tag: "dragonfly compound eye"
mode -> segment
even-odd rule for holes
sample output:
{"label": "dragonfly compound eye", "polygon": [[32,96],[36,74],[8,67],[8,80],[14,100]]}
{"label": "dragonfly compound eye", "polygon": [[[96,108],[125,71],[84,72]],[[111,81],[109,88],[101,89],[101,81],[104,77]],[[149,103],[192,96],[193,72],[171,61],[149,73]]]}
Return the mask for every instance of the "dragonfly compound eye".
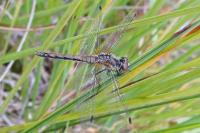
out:
{"label": "dragonfly compound eye", "polygon": [[121,68],[123,71],[127,71],[128,69],[128,58],[126,57],[122,57],[120,60],[121,64]]}

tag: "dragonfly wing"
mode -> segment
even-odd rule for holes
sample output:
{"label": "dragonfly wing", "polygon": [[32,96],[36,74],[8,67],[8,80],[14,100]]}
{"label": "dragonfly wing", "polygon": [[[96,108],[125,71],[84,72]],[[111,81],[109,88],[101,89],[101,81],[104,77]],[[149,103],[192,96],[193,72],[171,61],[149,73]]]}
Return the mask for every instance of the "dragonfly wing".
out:
{"label": "dragonfly wing", "polygon": [[112,46],[114,45],[116,46],[119,41],[123,36],[126,31],[127,29],[128,31],[128,26],[134,19],[136,15],[134,10],[131,10],[126,17],[125,17],[121,23],[121,27],[120,25],[121,28],[120,28],[115,32],[110,35],[103,45],[103,47],[101,51],[102,52],[106,53],[110,53],[111,51]]}
{"label": "dragonfly wing", "polygon": [[104,17],[109,11],[111,8],[113,4],[113,1],[107,1],[107,3],[103,9],[101,6],[99,7],[100,11],[100,13],[98,17],[97,33],[96,36],[97,34],[97,41],[95,45],[94,55],[95,53],[96,55],[100,53],[103,47],[102,43],[100,42],[99,33],[101,29],[102,24]]}
{"label": "dragonfly wing", "polygon": [[95,33],[91,35],[87,38],[86,39],[83,45],[84,49],[83,51],[87,51],[83,53],[91,54],[96,53],[97,53],[96,50],[100,45],[99,38],[98,40],[99,36],[99,33],[101,25],[103,18],[110,8],[112,4],[112,2],[105,2],[108,4],[101,5],[101,1],[96,8],[94,15],[93,13],[94,19],[94,21],[93,22],[88,24],[88,25],[90,28],[90,30],[86,33],[90,33],[89,34],[93,32]]}
{"label": "dragonfly wing", "polygon": [[[90,37],[85,38],[82,44],[83,44],[81,50],[81,54],[86,54],[88,55],[93,53],[96,41],[97,41],[97,34],[93,34],[89,36]],[[87,22],[87,27],[85,28],[89,28],[89,29],[86,34],[88,33],[89,34],[93,32],[95,32],[98,30],[96,29],[98,26],[99,21],[98,23],[98,17],[100,13],[100,12],[98,9],[96,12],[95,10],[95,14],[94,12],[95,16],[94,19],[89,22]]]}
{"label": "dragonfly wing", "polygon": [[[98,18],[97,32],[96,36],[97,34],[97,41],[96,41],[94,53],[97,54],[99,54],[99,50],[101,47],[100,43],[99,32],[101,28],[102,21],[103,17],[102,19],[102,14],[101,12]],[[100,9],[101,9],[101,8],[100,7]]]}
{"label": "dragonfly wing", "polygon": [[94,111],[96,107],[95,104],[95,98],[96,96],[99,92],[99,90],[101,86],[100,79],[101,81],[100,77],[101,75],[96,73],[99,71],[100,71],[101,66],[98,64],[97,63],[94,67],[92,74],[93,76],[92,75],[93,79],[93,83],[90,93],[90,98],[91,96],[90,102],[90,106],[91,104],[90,109],[90,121],[92,122],[95,116],[94,115]]}

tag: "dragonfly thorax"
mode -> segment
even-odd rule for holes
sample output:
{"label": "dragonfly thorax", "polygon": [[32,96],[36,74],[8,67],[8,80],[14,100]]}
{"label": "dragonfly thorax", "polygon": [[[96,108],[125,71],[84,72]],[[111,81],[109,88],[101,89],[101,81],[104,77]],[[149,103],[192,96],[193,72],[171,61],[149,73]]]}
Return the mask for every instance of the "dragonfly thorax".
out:
{"label": "dragonfly thorax", "polygon": [[104,65],[107,70],[113,70],[117,72],[119,74],[121,74],[127,71],[128,69],[128,58],[126,57],[122,57],[119,59],[110,54],[100,53],[97,57],[97,58],[96,62],[100,64]]}

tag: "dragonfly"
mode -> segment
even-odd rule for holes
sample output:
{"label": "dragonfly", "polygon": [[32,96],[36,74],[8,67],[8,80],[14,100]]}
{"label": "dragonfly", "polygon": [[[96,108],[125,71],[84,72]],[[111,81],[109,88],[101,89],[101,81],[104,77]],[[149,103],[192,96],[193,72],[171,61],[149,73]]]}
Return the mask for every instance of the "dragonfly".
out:
{"label": "dragonfly", "polygon": [[[36,52],[36,55],[41,57],[48,58],[63,60],[73,61],[78,62],[83,62],[92,65],[96,66],[97,65],[102,67],[103,69],[96,71],[96,68],[94,74],[95,74],[94,79],[95,83],[97,81],[96,76],[105,71],[111,75],[111,79],[113,82],[114,86],[114,90],[117,90],[117,94],[119,98],[119,101],[122,102],[123,106],[123,108],[127,110],[127,109],[123,103],[123,98],[120,93],[119,90],[119,84],[115,78],[116,77],[112,74],[115,73],[118,75],[120,75],[127,72],[129,69],[129,62],[127,57],[118,57],[111,53],[112,46],[115,44],[117,44],[124,34],[127,29],[127,27],[123,27],[122,25],[122,28],[118,29],[115,33],[111,34],[110,39],[108,39],[106,43],[103,45],[104,44],[99,44],[98,37],[98,33],[96,36],[97,40],[95,46],[95,50],[94,50],[96,53],[92,55],[66,55],[54,53],[40,51]],[[136,14],[131,11],[126,17],[122,23],[131,23],[133,19],[134,17],[135,19]],[[102,22],[98,22],[98,27],[101,27],[101,23]],[[128,119],[130,124],[131,122],[132,124],[130,116]],[[91,122],[94,117],[92,114],[91,118]],[[100,21],[101,21],[102,18],[100,16]],[[101,11],[101,6],[99,8]]]}
{"label": "dragonfly", "polygon": [[[118,75],[122,74],[127,71],[128,71],[128,59],[129,58],[125,57],[118,58],[111,54],[103,53],[101,53],[97,55],[91,55],[87,56],[81,55],[73,55],[75,56],[68,55],[64,55],[52,53],[42,52],[37,52],[36,55],[42,57],[57,59],[67,60],[83,62],[90,64],[96,64],[103,65],[104,67],[103,71],[108,71],[107,72],[113,71],[117,73]],[[98,72],[98,73],[102,72],[102,71]]]}

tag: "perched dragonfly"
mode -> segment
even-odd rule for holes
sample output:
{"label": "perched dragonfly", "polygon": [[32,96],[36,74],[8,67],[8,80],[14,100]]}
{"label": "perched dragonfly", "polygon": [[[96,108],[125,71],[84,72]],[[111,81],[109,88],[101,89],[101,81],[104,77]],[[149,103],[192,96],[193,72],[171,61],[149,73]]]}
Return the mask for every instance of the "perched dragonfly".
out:
{"label": "perched dragonfly", "polygon": [[[96,65],[96,64],[101,66],[104,68],[99,71],[95,72],[96,75],[104,71],[108,72],[106,73],[114,72],[118,74],[119,75],[125,73],[127,70],[128,72],[128,58],[126,57],[117,57],[112,54],[110,53],[112,52],[103,52],[106,51],[111,51],[111,47],[119,41],[123,34],[126,30],[127,27],[123,27],[111,35],[110,39],[106,42],[104,46],[99,45],[99,43],[97,43],[95,45],[95,51],[98,51],[96,54],[92,55],[63,55],[55,53],[41,52],[36,52],[36,55],[42,57],[57,59],[65,60],[69,60],[79,62],[84,62],[90,64]],[[123,99],[119,92],[119,86],[114,76],[111,77],[115,88],[116,91],[117,89],[117,94],[119,97],[120,102],[123,102]],[[135,16],[136,15],[132,13],[134,12],[130,12],[127,16],[122,23],[130,23],[133,19]],[[131,123],[131,119],[129,116],[129,123]],[[93,119],[93,116],[91,116],[91,119]],[[123,105],[125,109],[127,108]],[[97,37],[97,42],[98,42],[98,38]],[[99,49],[100,49],[99,52],[98,49]]]}
{"label": "perched dragonfly", "polygon": [[37,56],[50,58],[57,59],[68,60],[84,62],[91,64],[99,64],[104,66],[104,69],[102,70],[109,71],[114,71],[118,73],[116,74],[121,74],[127,71],[128,69],[128,58],[126,57],[117,58],[111,54],[101,53],[98,55],[85,56],[83,55],[76,55],[72,56],[68,55],[63,55],[51,53],[41,52],[37,52],[36,54]]}

